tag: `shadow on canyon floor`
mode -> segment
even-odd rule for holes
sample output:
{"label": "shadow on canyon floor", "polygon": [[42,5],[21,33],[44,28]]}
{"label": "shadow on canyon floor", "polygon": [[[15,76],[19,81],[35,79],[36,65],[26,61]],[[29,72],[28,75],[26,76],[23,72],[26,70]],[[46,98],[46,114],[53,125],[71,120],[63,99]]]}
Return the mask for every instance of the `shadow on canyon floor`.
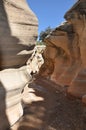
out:
{"label": "shadow on canyon floor", "polygon": [[6,91],[4,87],[0,81],[0,105],[1,103],[0,108],[0,130],[5,130],[10,127],[10,126],[6,113],[6,105],[5,101],[6,97]]}
{"label": "shadow on canyon floor", "polygon": [[36,81],[35,84],[32,85],[32,87],[35,91],[34,94],[39,97],[42,97],[43,99],[42,101],[38,101],[27,104],[24,110],[24,115],[16,125],[13,126],[17,126],[17,129],[12,129],[15,130],[85,130],[86,128],[85,119],[86,119],[83,112],[84,108],[80,100],[72,99],[71,100],[66,96],[65,92],[61,91],[60,90],[60,86],[59,86],[55,84],[51,81],[47,79],[40,79]]}

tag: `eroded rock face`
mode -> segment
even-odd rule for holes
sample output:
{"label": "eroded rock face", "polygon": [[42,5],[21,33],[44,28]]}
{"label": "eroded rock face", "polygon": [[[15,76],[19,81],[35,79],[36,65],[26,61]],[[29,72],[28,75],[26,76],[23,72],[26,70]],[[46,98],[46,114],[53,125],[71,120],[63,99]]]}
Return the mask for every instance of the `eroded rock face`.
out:
{"label": "eroded rock face", "polygon": [[54,67],[55,65],[54,71],[51,77],[51,79],[52,79],[57,83],[58,83],[63,86],[65,85],[69,85],[73,79],[76,75],[80,68],[81,64],[81,60],[79,58],[80,52],[79,54],[79,49],[77,45],[77,37],[73,30],[73,26],[69,23],[67,22],[62,25],[58,27],[46,38],[45,37],[46,46],[47,46],[45,51],[44,53],[45,57],[52,58],[54,61]]}
{"label": "eroded rock face", "polygon": [[[23,91],[26,86],[28,87],[29,84],[32,83],[34,76],[34,74],[38,73],[39,69],[44,62],[42,55],[42,54],[44,47],[40,47],[40,46],[38,47],[36,46],[32,55],[28,61],[27,60],[27,65],[23,66],[19,68],[13,69],[14,68],[8,69],[7,69],[0,71],[0,99],[1,105],[0,110],[0,123],[2,123],[2,125],[0,127],[2,130],[6,130],[8,127],[12,126],[15,122],[19,120],[19,119],[23,114],[23,110],[22,99],[23,98],[25,101],[24,97],[22,97],[23,93]],[[5,125],[3,121],[5,117],[6,123],[5,121]],[[29,98],[28,92],[26,96],[28,95]],[[1,113],[2,111],[4,114]]]}
{"label": "eroded rock face", "polygon": [[[30,62],[30,64],[26,63],[28,62],[31,56],[35,51],[37,52],[37,50],[36,50],[34,51],[35,44],[36,42],[38,25],[38,21],[35,15],[28,6],[26,2],[26,0],[18,0],[20,1],[14,0],[0,0],[0,104],[1,102],[0,111],[0,130],[5,130],[7,129],[17,121],[23,114],[23,109],[21,99],[22,101],[22,92],[25,86],[29,84],[32,80],[33,79],[31,73],[39,72],[38,71],[38,65],[41,66],[41,63],[38,63],[39,62],[36,55],[36,58],[34,53],[34,56]],[[32,71],[33,61],[36,62],[37,66]],[[43,63],[42,55],[41,57],[41,62]]]}
{"label": "eroded rock face", "polygon": [[38,25],[38,21],[35,15],[28,6],[26,2],[26,0],[18,0],[20,1],[14,0],[1,0],[0,3],[0,38],[0,66],[1,70],[5,68],[22,67],[20,66],[25,65],[26,62],[31,55],[36,41],[37,35],[38,31],[37,33]]}
{"label": "eroded rock face", "polygon": [[61,25],[53,30],[44,40],[46,44],[46,49],[44,53],[44,57],[51,58],[54,62],[54,70],[52,74],[51,75],[51,79],[55,82],[61,85],[61,86],[65,86],[65,85],[69,86],[68,90],[68,94],[69,93],[74,96],[79,98],[83,98],[81,97],[86,94],[86,73],[85,75],[86,69],[86,0],[80,0],[75,3],[75,4],[65,15],[66,22]]}
{"label": "eroded rock face", "polygon": [[80,71],[76,77],[71,83],[70,87],[68,89],[68,93],[73,96],[80,98],[82,98],[86,93],[86,69],[85,71],[84,69]]}
{"label": "eroded rock face", "polygon": [[[21,67],[23,68],[15,69],[8,69],[1,71],[0,72],[0,102],[2,103],[0,109],[0,116],[2,120],[0,122],[1,126],[0,126],[2,130],[5,130],[10,127],[10,125],[13,125],[23,114],[23,110],[21,102],[21,93],[23,89],[26,85],[26,84],[30,83],[31,77],[30,73],[29,75],[26,68],[27,67]],[[2,113],[4,110],[4,116]],[[4,119],[6,120],[4,124]],[[7,123],[6,122],[10,123],[9,124],[9,126]]]}
{"label": "eroded rock face", "polygon": [[86,57],[85,59],[86,55],[86,45],[85,47],[86,41],[86,0],[81,0],[83,1],[79,1],[74,5],[76,6],[74,6],[65,14],[65,18],[73,25],[73,28],[75,32],[78,37],[78,42],[77,46],[79,47],[80,53],[80,58],[79,58],[81,61],[82,65],[81,69],[79,73],[73,81],[70,86],[68,90],[69,93],[77,97],[81,97],[82,99],[82,96],[86,94],[86,73],[85,75],[86,69],[86,59],[85,61]]}

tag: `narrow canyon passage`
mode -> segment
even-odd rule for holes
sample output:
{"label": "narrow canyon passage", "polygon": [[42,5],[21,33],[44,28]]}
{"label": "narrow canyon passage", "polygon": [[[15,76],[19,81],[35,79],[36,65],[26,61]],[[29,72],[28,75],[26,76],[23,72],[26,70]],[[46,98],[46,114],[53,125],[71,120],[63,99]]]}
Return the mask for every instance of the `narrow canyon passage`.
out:
{"label": "narrow canyon passage", "polygon": [[[59,85],[54,84],[53,82],[47,79],[39,78],[41,79],[36,80],[35,83],[32,84],[29,89],[33,88],[32,89],[28,94],[28,91],[26,92],[29,96],[31,99],[31,94],[33,95],[34,93],[35,97],[30,103],[25,105],[24,114],[24,115],[12,128],[12,130],[84,130],[86,129],[85,124],[84,106],[81,104],[80,100],[70,99],[66,96],[66,94],[65,89],[62,90]],[[32,91],[33,90],[35,91]]]}

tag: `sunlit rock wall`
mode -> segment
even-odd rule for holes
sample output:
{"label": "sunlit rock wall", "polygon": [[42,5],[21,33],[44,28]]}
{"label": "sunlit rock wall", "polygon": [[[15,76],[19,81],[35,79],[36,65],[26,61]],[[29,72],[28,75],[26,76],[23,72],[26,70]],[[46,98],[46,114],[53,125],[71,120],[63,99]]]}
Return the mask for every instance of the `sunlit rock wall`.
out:
{"label": "sunlit rock wall", "polygon": [[81,0],[77,2],[65,15],[66,20],[72,24],[73,28],[74,31],[77,36],[77,48],[79,48],[79,61],[81,61],[81,68],[78,74],[75,79],[72,80],[74,81],[72,81],[70,86],[68,90],[68,93],[76,97],[82,98],[86,93],[86,0]]}
{"label": "sunlit rock wall", "polygon": [[32,52],[29,52],[33,50],[37,38],[38,28],[38,21],[36,16],[35,15],[28,6],[26,2],[26,0],[18,0],[20,1],[14,0],[1,0],[0,3],[0,68],[1,70],[5,68],[19,67],[25,64],[28,58],[31,56]]}
{"label": "sunlit rock wall", "polygon": [[[5,130],[7,129],[15,123],[23,114],[23,109],[21,99],[22,101],[22,94],[21,94],[25,86],[29,84],[30,83],[32,79],[32,78],[28,68],[28,71],[27,68],[26,64],[29,59],[34,51],[34,47],[36,43],[37,35],[38,31],[38,21],[36,16],[35,15],[28,6],[26,2],[26,0],[0,0],[0,130]],[[37,64],[37,59],[36,62]],[[30,69],[30,64],[29,67]]]}
{"label": "sunlit rock wall", "polygon": [[[69,86],[67,92],[71,95],[80,98],[86,94],[86,0],[78,0],[74,5],[65,15],[66,22],[65,22],[61,25],[60,26],[55,28],[44,40],[46,44],[46,49],[44,53],[44,57],[48,59],[52,58],[51,59],[51,63],[53,60],[54,66],[53,72],[54,73],[50,74],[50,78],[56,83],[61,85],[62,87],[67,86]],[[47,74],[45,75],[49,76],[49,72],[46,71]],[[45,64],[46,66],[46,63]],[[43,73],[42,74],[43,76]]]}

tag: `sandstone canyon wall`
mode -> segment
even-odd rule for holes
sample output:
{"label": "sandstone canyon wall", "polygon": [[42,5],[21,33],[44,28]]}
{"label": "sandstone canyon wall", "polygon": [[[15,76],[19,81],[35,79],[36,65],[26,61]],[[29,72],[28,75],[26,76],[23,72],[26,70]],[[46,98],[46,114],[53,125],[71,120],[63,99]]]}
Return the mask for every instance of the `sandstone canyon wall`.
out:
{"label": "sandstone canyon wall", "polygon": [[[25,0],[1,0],[0,3],[0,103],[2,104],[0,107],[0,130],[5,130],[7,129],[15,123],[23,114],[23,108],[21,100],[22,100],[22,94],[21,94],[24,89],[24,87],[28,85],[32,81],[32,77],[31,73],[35,73],[41,65],[43,62],[42,58],[40,54],[40,50],[38,53],[33,53],[36,40],[37,37],[38,21],[35,15],[27,5]],[[86,59],[85,61],[86,53],[86,0],[79,0],[65,15],[66,22],[61,25],[57,27],[45,38],[46,48],[43,54],[44,59],[44,63],[41,68],[39,74],[43,76],[49,76],[51,80],[58,84],[62,87],[67,86],[67,93],[74,96],[78,98],[82,98],[82,101],[86,103]],[[37,54],[35,58],[33,54]],[[35,65],[36,69],[34,70]],[[41,57],[38,59],[36,58]],[[30,59],[33,58],[35,59]]]}
{"label": "sandstone canyon wall", "polygon": [[[15,123],[23,114],[23,108],[21,100],[22,100],[22,94],[21,94],[25,86],[29,84],[31,81],[32,80],[31,71],[29,71],[30,65],[34,64],[32,63],[30,63],[27,68],[27,65],[26,67],[27,62],[33,53],[37,37],[38,23],[37,17],[35,15],[28,6],[26,2],[26,0],[0,0],[0,105],[0,130],[5,130],[7,129]],[[37,57],[36,59],[35,57],[36,63],[38,63]]]}
{"label": "sandstone canyon wall", "polygon": [[[41,69],[40,72],[42,76],[46,75],[49,76],[49,74],[50,74],[50,78],[56,83],[61,85],[62,87],[67,86],[68,86],[67,90],[68,94],[69,94],[76,97],[81,98],[84,96],[85,100],[86,100],[85,96],[83,95],[86,95],[86,0],[78,0],[75,4],[65,15],[66,22],[65,22],[61,25],[60,26],[55,28],[45,39],[46,49],[44,53],[44,58],[47,58],[47,60],[51,60],[51,61],[54,65],[53,73],[51,74],[47,71],[44,73],[48,73],[43,75],[43,71]],[[48,68],[51,68],[49,63],[47,68],[46,64],[46,60],[45,59],[45,64],[42,66],[45,66],[46,70]]]}
{"label": "sandstone canyon wall", "polygon": [[38,21],[35,15],[28,6],[25,0],[18,0],[20,1],[14,0],[1,0],[0,3],[0,66],[1,70],[5,68],[19,67],[25,64],[28,58],[31,56],[30,51],[30,50],[32,51],[34,47],[36,39],[37,39]]}

